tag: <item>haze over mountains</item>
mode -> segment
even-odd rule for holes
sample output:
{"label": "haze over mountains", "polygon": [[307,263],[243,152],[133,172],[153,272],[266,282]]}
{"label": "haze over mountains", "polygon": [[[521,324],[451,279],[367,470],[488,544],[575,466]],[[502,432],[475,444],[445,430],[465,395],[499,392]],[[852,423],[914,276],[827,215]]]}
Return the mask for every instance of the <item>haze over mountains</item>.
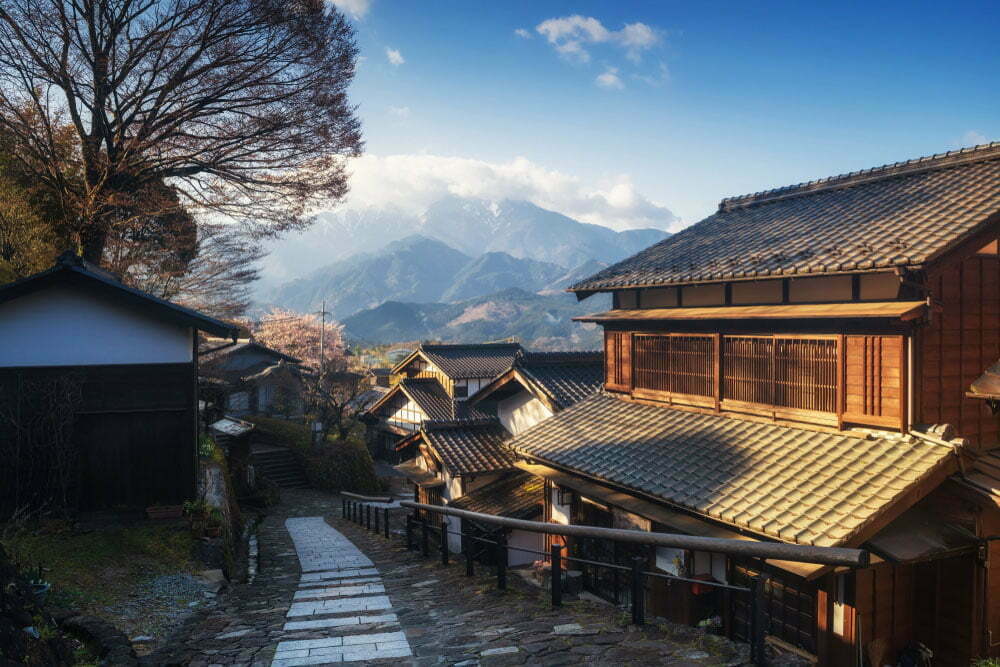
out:
{"label": "haze over mountains", "polygon": [[282,283],[261,286],[258,302],[303,312],[318,310],[323,302],[335,318],[345,323],[349,336],[371,342],[429,339],[472,341],[516,336],[529,344],[537,339],[544,347],[592,347],[595,341],[582,334],[581,325],[570,323],[571,317],[605,307],[591,299],[582,304],[563,291],[569,285],[668,236],[663,230],[646,229],[618,232],[602,226],[582,223],[524,201],[507,200],[496,202],[450,196],[431,205],[423,215],[412,216],[390,208],[351,210],[323,214],[315,225],[300,236],[283,241],[272,252],[265,273],[293,278]]}

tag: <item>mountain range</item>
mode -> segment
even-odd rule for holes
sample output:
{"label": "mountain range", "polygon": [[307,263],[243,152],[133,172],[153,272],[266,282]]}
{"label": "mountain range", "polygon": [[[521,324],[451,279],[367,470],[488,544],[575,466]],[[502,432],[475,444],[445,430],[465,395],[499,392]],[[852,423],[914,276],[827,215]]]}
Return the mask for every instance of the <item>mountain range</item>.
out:
{"label": "mountain range", "polygon": [[[666,231],[647,229],[618,232],[602,226],[583,223],[524,201],[505,200],[497,202],[448,196],[432,205],[419,217],[387,209],[348,210],[324,216],[307,233],[274,249],[270,261],[284,267],[283,273],[297,278],[259,290],[258,301],[262,306],[277,306],[301,312],[317,311],[324,303],[329,313],[344,323],[350,336],[372,342],[430,339],[462,341],[486,340],[514,336],[552,348],[559,337],[566,338],[563,348],[589,346],[592,342],[569,318],[596,309],[593,303],[578,305],[573,296],[563,293],[567,286],[668,236]],[[327,260],[317,267],[320,256]]]}

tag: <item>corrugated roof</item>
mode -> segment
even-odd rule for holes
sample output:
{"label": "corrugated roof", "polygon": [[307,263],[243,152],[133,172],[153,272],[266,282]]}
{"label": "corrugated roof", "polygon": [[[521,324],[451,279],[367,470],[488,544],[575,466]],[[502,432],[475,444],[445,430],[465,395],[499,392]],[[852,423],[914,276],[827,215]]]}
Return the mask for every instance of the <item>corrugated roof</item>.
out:
{"label": "corrugated roof", "polygon": [[924,264],[967,237],[1000,211],[1000,141],[994,143],[740,197],[723,199],[716,214],[570,287],[574,291],[588,292],[626,287],[868,270]]}
{"label": "corrugated roof", "polygon": [[544,497],[544,479],[527,473],[520,471],[478,488],[454,501],[449,502],[449,506],[463,510],[511,518],[530,520],[542,514]]}
{"label": "corrugated roof", "polygon": [[513,469],[515,459],[513,452],[504,444],[509,435],[498,423],[476,425],[454,425],[425,427],[421,432],[426,442],[433,448],[452,475],[461,475]]}
{"label": "corrugated roof", "polygon": [[485,377],[494,377],[509,369],[521,351],[521,346],[516,343],[487,343],[483,344],[451,345],[423,344],[417,350],[449,377],[455,379]]}
{"label": "corrugated roof", "polygon": [[824,432],[636,403],[601,394],[583,401],[530,428],[510,443],[516,452],[650,496],[723,522],[785,541],[823,546],[844,545],[921,479],[946,466],[955,466],[950,449],[911,438],[862,438],[844,433]]}

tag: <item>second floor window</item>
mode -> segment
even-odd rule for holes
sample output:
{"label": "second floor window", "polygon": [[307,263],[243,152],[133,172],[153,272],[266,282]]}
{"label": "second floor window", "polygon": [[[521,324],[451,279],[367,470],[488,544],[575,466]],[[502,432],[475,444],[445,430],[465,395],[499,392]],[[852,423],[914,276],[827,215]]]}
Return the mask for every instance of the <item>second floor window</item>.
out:
{"label": "second floor window", "polygon": [[837,341],[833,338],[812,338],[769,336],[724,336],[722,343],[722,363],[724,379],[721,398],[736,401],[831,413],[837,411],[837,388],[838,356]]}
{"label": "second floor window", "polygon": [[634,339],[634,388],[679,394],[710,397],[714,395],[714,336],[680,335],[636,335]]}

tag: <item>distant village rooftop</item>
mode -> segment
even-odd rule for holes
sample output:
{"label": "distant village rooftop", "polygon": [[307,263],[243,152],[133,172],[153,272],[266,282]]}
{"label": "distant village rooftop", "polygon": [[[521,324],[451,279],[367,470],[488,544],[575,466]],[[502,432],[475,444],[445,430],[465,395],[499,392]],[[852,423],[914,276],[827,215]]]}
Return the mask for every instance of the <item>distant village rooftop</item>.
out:
{"label": "distant village rooftop", "polygon": [[421,356],[433,364],[451,379],[493,377],[508,369],[520,353],[522,348],[518,343],[505,343],[463,344],[422,344],[395,366],[393,371],[397,372],[404,367],[416,356]]}
{"label": "distant village rooftop", "polygon": [[595,292],[627,288],[849,272],[865,272],[902,267],[917,268],[933,260],[998,218],[1000,214],[1000,141],[969,148],[738,197],[723,199],[716,213],[637,254],[607,268],[568,288],[582,299]]}

